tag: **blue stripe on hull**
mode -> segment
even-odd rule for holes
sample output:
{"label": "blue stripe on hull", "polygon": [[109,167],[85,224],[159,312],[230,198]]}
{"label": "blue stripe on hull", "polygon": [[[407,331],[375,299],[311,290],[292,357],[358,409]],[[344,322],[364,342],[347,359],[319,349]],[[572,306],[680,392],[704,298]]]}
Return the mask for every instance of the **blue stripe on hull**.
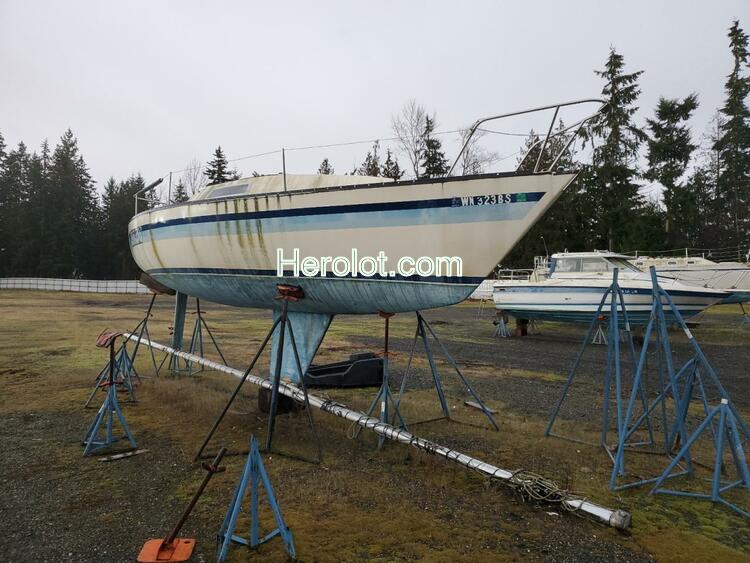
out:
{"label": "blue stripe on hull", "polygon": [[[319,215],[345,214],[408,210],[421,210],[439,208],[464,208],[475,209],[485,207],[494,207],[540,201],[546,192],[528,192],[522,193],[507,194],[510,201],[500,202],[490,205],[463,205],[461,197],[442,198],[437,199],[342,205],[256,211],[250,211],[246,208],[244,212],[238,212],[171,219],[166,221],[143,225],[137,228],[143,230],[159,229],[177,225],[207,223],[219,221],[237,221],[254,220],[281,217],[307,217]],[[239,198],[214,202],[218,205],[223,204],[227,210],[230,201],[238,205],[241,200],[246,206],[248,198]],[[215,203],[209,200],[200,203]]]}
{"label": "blue stripe on hull", "polygon": [[430,283],[410,281],[383,281],[368,279],[324,278],[304,278],[249,275],[225,273],[217,274],[164,272],[154,271],[148,273],[158,281],[181,292],[206,300],[232,306],[262,308],[280,308],[279,301],[275,300],[277,283],[301,286],[305,293],[305,298],[289,305],[291,311],[332,314],[371,314],[379,311],[392,312],[405,312],[451,305],[464,300],[473,292],[478,284],[466,284]]}
{"label": "blue stripe on hull", "polygon": [[[243,235],[254,237],[264,234],[283,232],[352,229],[366,228],[466,223],[490,221],[521,220],[541,199],[532,193],[527,201],[486,205],[472,205],[453,207],[448,204],[397,208],[390,209],[386,204],[376,206],[366,205],[346,207],[365,208],[354,211],[339,210],[340,206],[315,208],[315,213],[304,213],[308,209],[286,210],[282,212],[228,213],[170,220],[159,223],[146,224],[129,232],[131,247],[146,241],[186,237]],[[451,199],[415,203],[451,202]],[[149,237],[144,236],[146,231],[150,233]]]}
{"label": "blue stripe on hull", "polygon": [[[522,293],[591,293],[600,297],[610,286],[593,287],[591,286],[558,286],[546,285],[544,286],[503,286],[500,292],[504,291],[511,292],[515,294]],[[692,290],[674,289],[670,288],[666,290],[671,296],[700,297],[706,297],[707,293],[715,291],[724,291],[722,290],[711,290],[701,291],[700,289]],[[653,291],[651,287],[622,287],[620,288],[624,295],[651,295]]]}

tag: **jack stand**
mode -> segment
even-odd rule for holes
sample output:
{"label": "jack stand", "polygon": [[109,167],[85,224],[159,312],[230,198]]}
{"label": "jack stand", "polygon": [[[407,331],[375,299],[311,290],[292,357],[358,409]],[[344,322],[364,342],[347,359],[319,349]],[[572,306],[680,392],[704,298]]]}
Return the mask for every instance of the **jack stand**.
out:
{"label": "jack stand", "polygon": [[[666,386],[660,369],[660,380],[661,392],[644,413],[630,425],[635,397],[631,394],[624,422],[625,432],[621,440],[627,440],[638,428],[645,417],[660,403],[662,408],[662,423],[665,435],[665,452],[670,458],[678,443],[682,445],[678,454],[672,458],[668,468],[660,476],[635,482],[618,488],[655,483],[652,491],[721,501],[746,516],[750,515],[720,498],[719,494],[743,482],[750,488],[750,483],[746,480],[747,466],[740,442],[750,439],[750,431],[729,399],[727,393],[668,293],[660,287],[655,269],[650,267],[653,294],[651,318],[646,330],[634,387],[641,382],[651,330],[656,329],[656,339],[667,370]],[[694,472],[691,447],[710,424],[716,455],[715,462],[721,471],[725,435],[728,439],[741,479],[738,483],[718,488],[718,474],[714,474],[714,488],[711,495],[700,495],[663,490],[661,486],[665,480]],[[694,356],[678,370],[674,369],[664,310],[665,302],[693,349]],[[706,417],[701,425],[689,436],[687,428],[687,418],[691,401],[696,388]],[[708,380],[723,398],[720,406],[710,411],[703,378],[704,373]],[[619,445],[611,479],[611,489],[618,473],[624,476],[624,448]],[[675,413],[670,426],[667,422],[665,403],[670,395],[675,403]],[[711,421],[720,413],[719,434]],[[684,460],[686,468],[678,473],[672,472]]]}
{"label": "jack stand", "polygon": [[739,303],[740,307],[742,311],[742,322],[740,323],[740,327],[743,328],[750,327],[750,314],[747,313],[744,307],[744,303]]}
{"label": "jack stand", "polygon": [[[395,313],[379,312],[379,316],[384,319],[385,326],[383,360],[383,377],[381,386],[366,412],[366,416],[370,417],[379,402],[380,404],[380,410],[379,419],[381,423],[389,424],[388,403],[392,403],[394,414],[394,418],[397,417],[401,424],[401,428],[407,428],[404,420],[400,413],[397,400],[395,401],[389,385],[389,342],[389,320]],[[352,438],[356,439],[360,434],[362,427],[358,425],[352,434]],[[379,435],[378,440],[378,449],[381,449],[385,440],[385,436]]]}
{"label": "jack stand", "polygon": [[[206,313],[201,310],[199,298],[196,298],[196,310],[195,312],[196,318],[190,342],[189,354],[204,357],[204,347],[203,328],[207,332],[215,349],[221,358],[223,365],[228,365],[224,356],[213,334],[207,324],[203,315]],[[199,364],[198,369],[194,369],[193,363],[188,361],[186,367],[188,375],[193,375],[202,372],[205,368]]]}
{"label": "jack stand", "polygon": [[[316,442],[318,458],[314,463],[319,463],[322,459],[322,452],[319,437],[312,416],[307,389],[304,380],[304,373],[302,369],[291,321],[288,317],[288,304],[304,298],[304,293],[300,287],[278,284],[277,289],[279,295],[275,298],[282,301],[282,310],[280,316],[275,319],[272,326],[219,416],[215,422],[194,458],[194,462],[198,460],[237,396],[242,386],[251,372],[277,328],[279,326],[280,340],[275,367],[275,378],[270,382],[271,396],[269,411],[268,430],[266,440],[266,451],[270,452],[275,423],[275,418],[278,406],[281,368],[286,329],[288,329],[298,374],[300,374],[300,386],[303,392],[305,409],[309,424]],[[289,455],[278,451],[276,453],[283,455]]]}
{"label": "jack stand", "polygon": [[416,310],[417,326],[406,370],[401,383],[398,400],[395,407],[399,407],[404,394],[406,385],[415,351],[417,340],[421,338],[429,364],[434,385],[437,393],[443,416],[432,420],[413,423],[417,424],[444,419],[452,420],[443,389],[441,378],[434,359],[428,336],[428,332],[438,345],[442,353],[461,381],[465,390],[470,394],[495,430],[500,430],[492,414],[460,370],[454,360],[428,322],[419,311]]}
{"label": "jack stand", "polygon": [[[671,458],[678,443],[684,445],[689,442],[687,420],[690,404],[696,388],[707,419],[711,416],[702,373],[706,376],[721,397],[730,397],[706,358],[671,297],[659,284],[655,269],[651,267],[652,298],[651,315],[644,337],[644,343],[634,382],[634,390],[640,386],[652,331],[656,333],[657,351],[659,355],[659,383],[661,392],[651,403],[642,415],[631,424],[635,395],[631,393],[624,421],[624,434],[619,445],[609,487],[615,489],[616,476],[625,474],[623,441],[629,439],[657,405],[661,405],[662,426],[664,430],[664,453]],[[672,351],[667,330],[668,326],[665,314],[665,305],[675,318],[675,322],[687,337],[695,354],[679,370],[675,370]],[[693,473],[693,462],[690,455],[690,448],[682,448],[681,453],[672,459],[669,470],[658,477],[638,481],[618,487],[623,488],[658,482],[659,488],[665,479]],[[728,398],[726,408],[732,412],[732,418],[739,426],[746,439],[750,436],[750,431]],[[674,403],[674,417],[668,422],[665,403],[671,397]],[[679,473],[671,473],[683,459],[687,466]],[[711,431],[716,440],[716,433],[712,424]]]}
{"label": "jack stand", "polygon": [[[144,318],[139,322],[135,329],[131,331],[132,335],[138,333],[138,339],[135,343],[131,357],[131,363],[134,364],[140,347],[141,341],[144,337],[150,342],[151,340],[148,328],[148,323],[152,315],[152,311],[155,300],[158,294],[153,288],[152,291],[152,296]],[[158,368],[155,357],[153,348],[149,347],[148,346],[155,374],[158,375]],[[133,365],[133,371],[140,382],[140,376]],[[123,348],[125,348],[125,342],[123,342]]]}
{"label": "jack stand", "polygon": [[[119,388],[127,392],[128,396],[128,402],[137,403],[132,375],[137,373],[133,365],[133,360],[129,355],[124,342],[120,347],[114,358],[114,374],[113,379],[116,390]],[[104,390],[108,393],[111,365],[109,361],[97,377],[94,387],[83,407],[87,409],[99,389]]]}
{"label": "jack stand", "polygon": [[[615,451],[619,453],[626,447],[630,448],[654,444],[653,429],[647,408],[646,397],[640,378],[634,377],[631,398],[640,400],[648,433],[648,441],[628,444],[625,440],[626,419],[623,415],[623,383],[621,349],[620,344],[623,334],[627,352],[634,367],[636,363],[636,352],[623,293],[618,282],[618,269],[614,268],[612,283],[605,291],[590,324],[556,405],[549,419],[544,436],[551,436],[589,445],[602,447],[617,466],[617,462],[612,453],[613,448],[608,444],[612,386],[614,382],[615,390],[614,397],[616,408],[616,431],[619,448]],[[552,433],[553,426],[571,387],[584,354],[588,346],[597,342],[592,337],[596,329],[603,334],[602,322],[605,317],[603,311],[607,305],[609,309],[608,331],[606,335],[607,355],[603,387],[602,424],[599,443],[595,444],[575,438]],[[608,297],[610,302],[606,305]]]}
{"label": "jack stand", "polygon": [[192,538],[176,538],[213,475],[225,471],[225,467],[218,465],[226,453],[227,449],[222,447],[212,463],[203,463],[202,466],[207,472],[201,484],[183,513],[180,519],[167,538],[163,539],[151,539],[146,542],[138,555],[137,563],[185,562],[189,560],[194,549],[196,541]]}
{"label": "jack stand", "polygon": [[[128,393],[130,402],[136,402],[133,379],[134,376],[140,383],[141,377],[135,367],[135,360],[140,347],[141,339],[145,338],[150,342],[150,335],[148,329],[148,323],[157,294],[152,288],[152,296],[145,315],[130,333],[138,336],[132,355],[128,353],[126,339],[122,342],[115,356],[116,368],[115,378],[117,386],[122,386]],[[83,407],[88,408],[98,389],[103,388],[107,381],[110,364],[108,362],[95,379],[94,387]],[[155,373],[158,374],[159,367],[157,366],[153,349],[149,347],[150,354]]]}
{"label": "jack stand", "polygon": [[604,317],[600,316],[597,321],[599,321],[597,330],[593,337],[591,341],[592,344],[602,345],[607,345],[607,336],[603,328]]}
{"label": "jack stand", "polygon": [[[722,503],[745,517],[750,519],[750,512],[744,510],[723,498],[721,494],[736,487],[742,486],[750,493],[750,474],[745,453],[742,445],[743,439],[738,425],[738,421],[726,398],[722,398],[720,404],[710,411],[707,416],[685,443],[669,465],[655,483],[649,494],[658,493],[689,497]],[[683,458],[689,460],[689,450],[710,425],[713,438],[715,454],[710,494],[679,491],[661,488],[665,480],[682,474],[673,475],[672,471]],[[737,473],[738,479],[727,483],[721,481],[725,444],[731,454]],[[713,420],[719,415],[718,429],[714,427]]]}
{"label": "jack stand", "polygon": [[[115,354],[115,341],[122,333],[105,331],[100,334],[97,340],[96,347],[108,347],[110,359],[109,366],[109,378],[107,386],[107,393],[94,421],[89,428],[83,441],[85,456],[111,446],[115,442],[121,438],[113,438],[113,423],[116,415],[125,434],[122,438],[127,438],[133,450],[137,446],[118,404],[114,378]],[[105,436],[103,440],[96,440],[101,424],[105,422]]]}
{"label": "jack stand", "polygon": [[510,338],[511,334],[507,327],[507,317],[503,311],[497,311],[496,316],[494,323],[496,326],[493,336],[499,338]]}
{"label": "jack stand", "polygon": [[[286,524],[277,501],[266,470],[260,454],[257,439],[253,435],[250,440],[250,450],[241,479],[235,492],[217,537],[218,542],[217,561],[222,562],[226,559],[230,545],[235,542],[253,549],[277,536],[281,537],[288,555],[292,560],[296,560],[296,554],[292,532]],[[266,497],[274,515],[277,527],[261,539],[259,532],[259,480],[261,480],[266,493]],[[246,539],[234,534],[248,484],[250,487],[250,538]]]}

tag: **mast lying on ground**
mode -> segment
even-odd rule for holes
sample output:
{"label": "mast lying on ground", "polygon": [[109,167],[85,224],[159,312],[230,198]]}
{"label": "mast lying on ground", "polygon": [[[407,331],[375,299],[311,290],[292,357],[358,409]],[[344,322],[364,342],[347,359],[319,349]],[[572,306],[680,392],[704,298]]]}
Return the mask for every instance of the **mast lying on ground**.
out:
{"label": "mast lying on ground", "polygon": [[[600,522],[621,530],[629,528],[631,520],[630,512],[603,507],[559,489],[550,481],[524,471],[512,471],[503,469],[426,439],[419,437],[329,399],[324,399],[308,393],[309,405],[354,423],[379,435],[390,440],[409,445],[427,453],[439,456],[499,481],[535,499],[561,504],[566,510],[582,512]],[[183,359],[240,378],[244,376],[244,372],[219,363],[174,349],[131,333],[124,333],[124,337],[149,347]],[[303,390],[295,385],[288,384],[282,381],[279,386],[280,393],[301,403],[305,401]],[[245,380],[261,388],[272,389],[273,381],[250,374]]]}

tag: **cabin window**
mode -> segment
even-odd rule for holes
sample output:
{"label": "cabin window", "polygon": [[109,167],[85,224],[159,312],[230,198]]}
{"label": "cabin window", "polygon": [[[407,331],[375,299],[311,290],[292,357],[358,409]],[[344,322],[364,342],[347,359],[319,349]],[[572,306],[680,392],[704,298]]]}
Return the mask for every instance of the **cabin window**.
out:
{"label": "cabin window", "polygon": [[555,272],[560,273],[580,272],[581,268],[581,258],[560,258],[556,260]]}
{"label": "cabin window", "polygon": [[216,188],[209,192],[206,199],[211,199],[227,197],[241,195],[247,192],[248,184],[243,184],[239,185],[236,185]]}
{"label": "cabin window", "polygon": [[582,261],[582,272],[606,272],[609,268],[609,264],[604,260],[600,258],[583,258]]}

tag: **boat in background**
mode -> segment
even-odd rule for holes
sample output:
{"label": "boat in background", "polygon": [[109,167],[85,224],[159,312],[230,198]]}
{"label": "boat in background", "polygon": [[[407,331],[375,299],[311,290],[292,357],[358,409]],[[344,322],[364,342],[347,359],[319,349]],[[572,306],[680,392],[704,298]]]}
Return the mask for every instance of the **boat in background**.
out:
{"label": "boat in background", "polygon": [[724,290],[730,294],[720,302],[725,304],[750,302],[750,264],[740,262],[716,262],[703,257],[686,256],[666,257],[659,257],[639,256],[629,260],[638,268],[645,270],[651,266],[655,267],[660,277],[667,277],[689,285]]}
{"label": "boat in background", "polygon": [[[610,252],[595,251],[591,252],[569,252],[553,254],[546,269],[541,267],[534,280],[497,280],[494,285],[493,297],[496,308],[520,319],[543,320],[576,323],[589,323],[596,312],[603,295],[612,283],[614,269],[618,268],[618,282],[622,290],[629,319],[633,325],[646,325],[649,319],[652,301],[652,284],[650,276],[630,263],[628,256]],[[683,317],[687,319],[693,317],[708,307],[728,297],[728,293],[720,290],[690,286],[668,278],[660,278],[660,285],[668,292]],[[608,314],[609,310],[605,308],[602,313]]]}

